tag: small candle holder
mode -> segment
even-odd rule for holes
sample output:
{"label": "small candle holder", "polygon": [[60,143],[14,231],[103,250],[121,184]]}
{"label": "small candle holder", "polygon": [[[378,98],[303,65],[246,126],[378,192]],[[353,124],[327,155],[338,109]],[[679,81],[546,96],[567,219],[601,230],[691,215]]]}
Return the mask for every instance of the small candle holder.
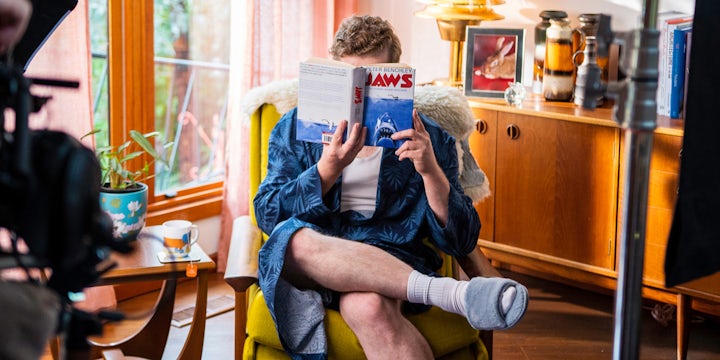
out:
{"label": "small candle holder", "polygon": [[522,83],[514,82],[508,86],[504,93],[504,98],[508,105],[516,106],[520,106],[526,97],[526,91]]}

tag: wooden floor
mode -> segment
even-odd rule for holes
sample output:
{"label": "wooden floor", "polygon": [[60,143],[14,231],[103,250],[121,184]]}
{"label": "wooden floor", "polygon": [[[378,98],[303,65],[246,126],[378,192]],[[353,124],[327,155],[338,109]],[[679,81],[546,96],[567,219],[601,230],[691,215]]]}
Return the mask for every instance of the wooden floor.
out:
{"label": "wooden floor", "polygon": [[[494,360],[543,359],[579,359],[583,360],[612,359],[613,323],[613,297],[583,290],[515,273],[504,273],[509,277],[517,280],[529,287],[530,295],[529,308],[523,320],[514,328],[503,331],[496,331],[494,341]],[[675,324],[672,320],[666,327],[652,318],[651,311],[652,304],[648,304],[643,310],[642,317],[640,359],[675,359]],[[720,323],[717,319],[705,318],[696,315],[691,326],[688,359],[707,360],[720,359]],[[233,325],[234,315],[231,311],[208,318],[203,354],[203,359],[233,359]],[[175,359],[180,350],[189,326],[179,328],[171,327],[168,345],[163,359]],[[193,282],[180,283],[176,307],[180,309],[192,304],[194,288]],[[122,307],[136,309],[144,307],[151,308],[154,301],[154,294],[148,294],[123,302]],[[223,281],[221,275],[216,274],[211,278],[209,296],[233,293]]]}

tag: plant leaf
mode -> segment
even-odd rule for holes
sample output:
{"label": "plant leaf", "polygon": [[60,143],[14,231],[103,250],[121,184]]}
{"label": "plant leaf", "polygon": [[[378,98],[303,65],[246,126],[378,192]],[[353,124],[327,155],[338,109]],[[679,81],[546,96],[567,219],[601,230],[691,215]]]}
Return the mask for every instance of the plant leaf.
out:
{"label": "plant leaf", "polygon": [[122,144],[118,147],[117,152],[118,154],[123,152],[124,150],[130,146],[131,142],[132,141],[128,141]]}
{"label": "plant leaf", "polygon": [[159,135],[159,132],[152,132],[144,135],[139,132],[135,130],[131,130],[130,133],[131,138],[146,152],[150,155],[155,159],[160,159],[159,154],[155,150],[153,146],[147,138],[150,137]]}
{"label": "plant leaf", "polygon": [[80,140],[82,140],[86,137],[91,136],[102,131],[102,129],[98,128],[96,128],[85,134],[80,137]]}
{"label": "plant leaf", "polygon": [[130,160],[138,157],[142,155],[144,153],[141,151],[137,151],[129,154],[128,154],[121,159],[120,158],[120,163],[123,163]]}

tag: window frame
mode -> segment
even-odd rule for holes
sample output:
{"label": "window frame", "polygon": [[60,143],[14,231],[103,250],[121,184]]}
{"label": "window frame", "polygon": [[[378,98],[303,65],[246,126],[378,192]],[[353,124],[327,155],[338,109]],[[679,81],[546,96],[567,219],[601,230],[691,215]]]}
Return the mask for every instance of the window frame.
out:
{"label": "window frame", "polygon": [[[119,145],[128,140],[129,129],[135,129],[144,133],[154,131],[155,114],[154,59],[153,35],[154,31],[153,0],[108,0],[108,65],[109,141],[111,145]],[[147,225],[157,225],[167,220],[180,218],[192,221],[220,215],[222,207],[223,181],[178,191],[174,196],[154,195],[155,183],[154,177],[144,181],[148,186],[148,212],[146,221]],[[150,160],[146,154],[131,163],[132,168],[141,168],[143,163]]]}

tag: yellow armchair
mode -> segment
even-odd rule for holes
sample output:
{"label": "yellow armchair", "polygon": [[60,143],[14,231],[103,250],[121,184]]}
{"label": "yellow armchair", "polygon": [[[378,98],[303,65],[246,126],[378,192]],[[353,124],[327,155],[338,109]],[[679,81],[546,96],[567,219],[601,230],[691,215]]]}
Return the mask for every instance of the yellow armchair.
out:
{"label": "yellow armchair", "polygon": [[[283,351],[274,323],[266,306],[262,293],[257,284],[257,254],[266,236],[257,227],[252,209],[251,215],[237,218],[234,222],[225,279],[236,291],[235,323],[235,359],[276,359],[289,358]],[[428,341],[436,358],[441,359],[490,359],[492,354],[492,332],[474,330],[463,317],[433,307],[428,312],[407,316]],[[250,120],[249,165],[251,210],[254,196],[267,168],[267,142],[272,129],[281,116],[281,112],[287,111],[293,103],[280,104],[280,111],[275,107],[276,102],[263,96],[264,100],[258,102],[256,110],[252,111]],[[325,320],[329,354],[329,359],[364,359],[365,357],[356,337],[337,311],[327,310]],[[445,263],[439,273],[455,277],[474,276],[485,274],[499,275],[479,252],[459,260],[465,273],[450,256],[445,256]],[[272,96],[293,97],[296,83],[292,81],[268,85],[257,91],[266,92]],[[278,86],[284,89],[278,93]]]}

